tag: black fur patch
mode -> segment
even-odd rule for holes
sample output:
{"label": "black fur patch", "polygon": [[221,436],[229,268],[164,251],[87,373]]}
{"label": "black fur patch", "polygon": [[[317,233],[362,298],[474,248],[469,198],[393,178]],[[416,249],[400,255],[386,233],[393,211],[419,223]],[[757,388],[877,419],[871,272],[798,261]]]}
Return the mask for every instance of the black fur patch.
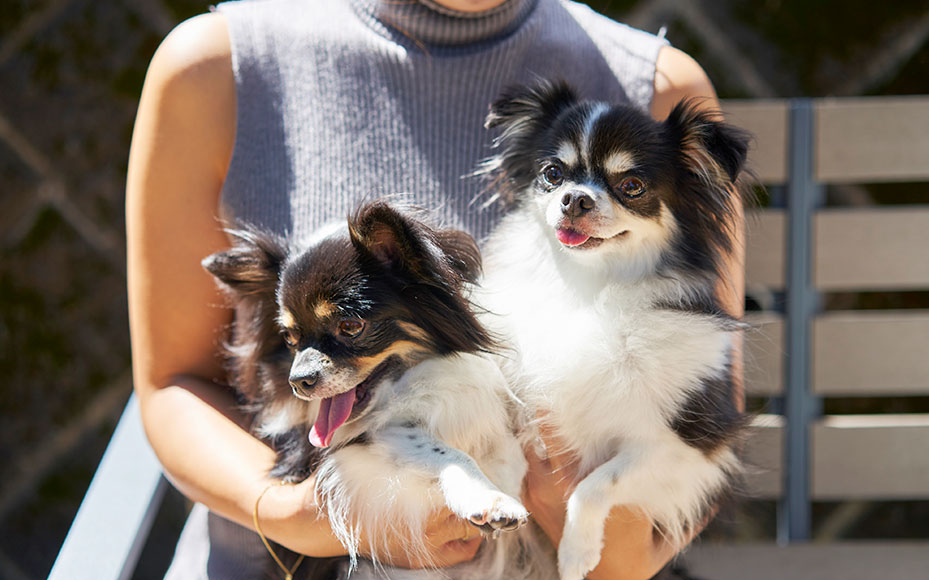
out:
{"label": "black fur patch", "polygon": [[345,447],[353,445],[360,445],[365,446],[370,444],[371,442],[369,435],[365,431],[357,436],[346,442],[339,447]]}
{"label": "black fur patch", "polygon": [[278,478],[291,482],[301,482],[310,476],[317,468],[323,457],[321,450],[309,444],[307,438],[309,426],[304,425],[293,429],[286,434],[274,438],[270,441],[271,445],[277,452],[277,462],[269,474],[273,477]]}
{"label": "black fur patch", "polygon": [[727,372],[724,377],[704,379],[700,390],[692,394],[672,422],[670,426],[683,441],[706,454],[711,454],[723,446],[731,443],[747,422],[747,417],[740,409],[737,402],[741,399],[730,376]]}

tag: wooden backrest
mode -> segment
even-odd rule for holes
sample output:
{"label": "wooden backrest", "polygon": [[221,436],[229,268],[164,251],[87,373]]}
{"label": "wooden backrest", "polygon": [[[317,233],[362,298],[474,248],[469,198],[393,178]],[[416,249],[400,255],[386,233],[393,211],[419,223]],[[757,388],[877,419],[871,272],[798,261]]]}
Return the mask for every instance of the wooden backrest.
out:
{"label": "wooden backrest", "polygon": [[[809,370],[805,393],[814,400],[841,397],[929,396],[929,309],[902,310],[828,310],[812,314],[809,329]],[[929,499],[929,414],[875,414],[867,415],[822,415],[809,420],[809,495],[812,500],[863,499]],[[819,207],[812,216],[809,254],[813,292],[929,291],[929,184],[924,205]],[[929,181],[929,97],[816,100],[812,102],[812,180],[820,185]],[[792,187],[790,101],[729,101],[722,104],[728,119],[757,135],[750,162],[765,185]],[[766,311],[749,316],[756,329],[747,336],[746,387],[749,395],[778,396],[785,394],[785,381],[792,361],[785,357],[788,330],[786,312]],[[789,210],[782,208],[765,209],[749,219],[747,275],[749,290],[779,292],[787,286]],[[779,497],[784,491],[784,416],[760,416],[748,446],[750,458],[763,469],[751,479],[755,492],[764,497]]]}

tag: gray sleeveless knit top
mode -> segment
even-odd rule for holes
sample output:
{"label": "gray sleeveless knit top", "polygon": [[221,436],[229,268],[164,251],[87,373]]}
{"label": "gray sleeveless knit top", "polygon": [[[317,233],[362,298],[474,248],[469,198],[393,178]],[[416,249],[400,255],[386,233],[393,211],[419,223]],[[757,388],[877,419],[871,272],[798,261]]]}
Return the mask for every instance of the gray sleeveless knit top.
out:
{"label": "gray sleeveless knit top", "polygon": [[218,8],[229,21],[238,108],[235,148],[222,193],[222,216],[251,222],[298,240],[307,238],[317,226],[335,219],[343,219],[360,200],[397,194],[422,207],[435,210],[445,224],[466,229],[480,238],[489,232],[502,211],[496,204],[482,210],[478,195],[486,192],[486,182],[470,175],[491,153],[492,134],[482,127],[489,105],[504,86],[536,79],[567,80],[583,97],[628,101],[646,110],[651,102],[657,53],[666,41],[602,17],[583,5],[563,0],[508,0],[492,11],[475,14],[458,13],[426,0],[260,0],[222,3]]}
{"label": "gray sleeveless knit top", "polygon": [[[465,229],[482,239],[503,212],[497,204],[481,209],[486,183],[470,175],[490,154],[493,135],[482,127],[489,105],[505,86],[543,78],[569,81],[583,97],[630,102],[646,110],[651,103],[657,53],[666,41],[606,19],[583,5],[563,0],[508,0],[492,11],[476,14],[455,13],[429,0],[257,0],[223,3],[217,7],[229,24],[237,98],[236,144],[223,188],[220,212],[225,218],[246,221],[301,241],[322,224],[347,216],[360,200],[400,194],[419,206],[436,210],[443,223]],[[170,580],[221,578],[247,580],[277,571],[256,534],[197,506],[189,519],[168,576]]]}

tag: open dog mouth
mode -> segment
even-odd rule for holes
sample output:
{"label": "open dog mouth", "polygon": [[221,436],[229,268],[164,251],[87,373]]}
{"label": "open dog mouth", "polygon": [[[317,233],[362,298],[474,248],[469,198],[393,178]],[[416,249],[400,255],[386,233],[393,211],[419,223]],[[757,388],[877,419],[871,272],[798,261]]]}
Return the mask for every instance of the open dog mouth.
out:
{"label": "open dog mouth", "polygon": [[628,232],[625,230],[609,238],[601,238],[590,236],[572,228],[560,227],[556,229],[556,236],[558,240],[563,246],[571,248],[584,249],[594,248],[598,246],[608,239],[615,239],[623,236]]}
{"label": "open dog mouth", "polygon": [[372,392],[385,377],[399,365],[399,360],[394,357],[390,357],[381,363],[359,384],[347,391],[320,401],[320,407],[316,420],[309,433],[309,442],[316,447],[325,448],[329,446],[336,430],[353,417],[357,417],[368,405],[372,397]]}

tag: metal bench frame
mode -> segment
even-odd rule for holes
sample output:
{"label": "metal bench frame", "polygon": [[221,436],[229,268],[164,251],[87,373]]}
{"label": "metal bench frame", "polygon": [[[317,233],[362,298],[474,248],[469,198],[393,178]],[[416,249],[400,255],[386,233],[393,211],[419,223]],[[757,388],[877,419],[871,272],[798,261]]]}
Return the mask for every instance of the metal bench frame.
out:
{"label": "metal bench frame", "polygon": [[147,440],[143,428],[137,400],[133,394],[123,413],[48,578],[52,580],[125,580],[131,578],[168,485],[158,461]]}

